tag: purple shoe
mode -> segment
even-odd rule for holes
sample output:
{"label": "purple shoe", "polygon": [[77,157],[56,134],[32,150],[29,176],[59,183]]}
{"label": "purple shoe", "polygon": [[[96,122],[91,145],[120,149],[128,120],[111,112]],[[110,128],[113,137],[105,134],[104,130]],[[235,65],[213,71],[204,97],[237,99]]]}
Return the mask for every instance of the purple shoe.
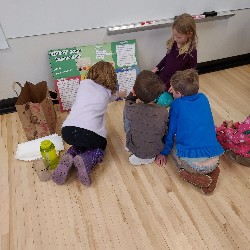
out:
{"label": "purple shoe", "polygon": [[83,153],[83,151],[82,150],[75,147],[76,146],[71,146],[67,151],[62,157],[57,167],[53,173],[52,176],[53,181],[57,184],[60,185],[64,184],[67,179],[69,171],[73,166],[73,158],[77,155]]}
{"label": "purple shoe", "polygon": [[52,179],[56,184],[61,185],[65,183],[67,179],[69,171],[72,168],[73,164],[73,156],[70,154],[67,153],[63,155],[57,167],[54,171],[52,175]]}
{"label": "purple shoe", "polygon": [[77,169],[77,176],[79,180],[82,184],[86,186],[90,186],[91,184],[91,180],[90,175],[91,171],[96,164],[101,162],[103,160],[104,152],[103,150],[98,148],[99,149],[90,150],[83,153],[75,156],[73,160],[73,162],[74,164]]}
{"label": "purple shoe", "polygon": [[73,158],[74,164],[77,169],[77,177],[82,184],[86,186],[90,186],[91,184],[90,173],[89,168],[90,170],[91,165],[88,165],[87,161],[84,159],[84,155],[78,155]]}

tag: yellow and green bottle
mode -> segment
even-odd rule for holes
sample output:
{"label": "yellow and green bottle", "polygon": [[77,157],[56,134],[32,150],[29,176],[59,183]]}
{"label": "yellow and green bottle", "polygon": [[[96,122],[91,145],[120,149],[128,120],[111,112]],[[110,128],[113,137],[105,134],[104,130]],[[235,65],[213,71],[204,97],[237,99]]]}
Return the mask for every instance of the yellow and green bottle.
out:
{"label": "yellow and green bottle", "polygon": [[46,167],[52,169],[50,170],[54,170],[57,166],[59,162],[59,158],[56,151],[54,144],[49,140],[45,140],[41,142],[40,146],[40,150],[43,160],[44,163]]}

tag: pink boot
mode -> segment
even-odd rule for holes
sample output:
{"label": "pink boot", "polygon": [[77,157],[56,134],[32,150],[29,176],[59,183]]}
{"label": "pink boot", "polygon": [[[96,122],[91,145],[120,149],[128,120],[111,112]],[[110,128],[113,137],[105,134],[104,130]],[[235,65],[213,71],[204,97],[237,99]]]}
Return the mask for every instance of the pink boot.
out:
{"label": "pink boot", "polygon": [[98,163],[102,162],[104,156],[104,152],[102,149],[98,148],[96,149],[87,151],[74,157],[73,162],[75,166],[77,169],[77,176],[79,180],[82,184],[86,186],[90,186],[91,185],[91,181],[90,174],[93,167]]}

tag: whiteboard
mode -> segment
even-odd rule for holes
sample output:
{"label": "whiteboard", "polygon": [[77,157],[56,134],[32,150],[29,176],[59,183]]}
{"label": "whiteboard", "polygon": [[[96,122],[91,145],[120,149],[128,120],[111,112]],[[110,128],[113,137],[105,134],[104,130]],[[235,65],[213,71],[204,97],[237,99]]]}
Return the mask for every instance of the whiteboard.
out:
{"label": "whiteboard", "polygon": [[195,0],[145,0],[128,0],[124,1],[110,0],[37,0],[0,0],[0,21],[6,38],[13,38],[47,34],[104,27],[114,26],[152,20],[157,20],[170,18],[185,12],[191,14],[200,14],[206,11],[223,11],[250,8],[250,0],[203,0],[199,1]]}

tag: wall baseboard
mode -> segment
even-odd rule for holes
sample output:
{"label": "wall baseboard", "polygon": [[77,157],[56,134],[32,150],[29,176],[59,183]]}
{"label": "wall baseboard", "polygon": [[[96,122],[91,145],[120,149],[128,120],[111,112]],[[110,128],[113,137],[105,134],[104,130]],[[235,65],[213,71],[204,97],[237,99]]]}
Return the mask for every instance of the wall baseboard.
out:
{"label": "wall baseboard", "polygon": [[17,100],[17,97],[12,97],[14,98],[9,98],[1,100],[0,103],[0,112],[1,116],[2,114],[6,114],[14,112],[16,112],[15,104]]}
{"label": "wall baseboard", "polygon": [[[212,72],[226,69],[245,65],[250,64],[250,53],[246,54],[225,58],[206,62],[198,63],[197,69],[200,75],[201,74],[208,73]],[[16,112],[15,104],[17,100],[17,96],[12,98],[4,99],[5,100],[0,100],[0,115]],[[55,93],[51,92],[50,94],[52,98],[56,99],[57,97]],[[53,101],[53,103],[58,103],[58,101]]]}
{"label": "wall baseboard", "polygon": [[201,74],[208,73],[212,72],[226,69],[236,67],[245,65],[250,64],[250,53],[246,54],[231,57],[214,60],[206,62],[198,63],[197,69],[200,75]]}
{"label": "wall baseboard", "polygon": [[[16,105],[17,97],[12,97],[14,98],[9,98],[1,100],[0,101],[0,115],[16,112],[15,103]],[[51,98],[55,99],[57,98],[57,94],[55,92],[51,92],[50,90],[50,94]],[[57,100],[53,100],[53,104],[57,104],[60,102]]]}

